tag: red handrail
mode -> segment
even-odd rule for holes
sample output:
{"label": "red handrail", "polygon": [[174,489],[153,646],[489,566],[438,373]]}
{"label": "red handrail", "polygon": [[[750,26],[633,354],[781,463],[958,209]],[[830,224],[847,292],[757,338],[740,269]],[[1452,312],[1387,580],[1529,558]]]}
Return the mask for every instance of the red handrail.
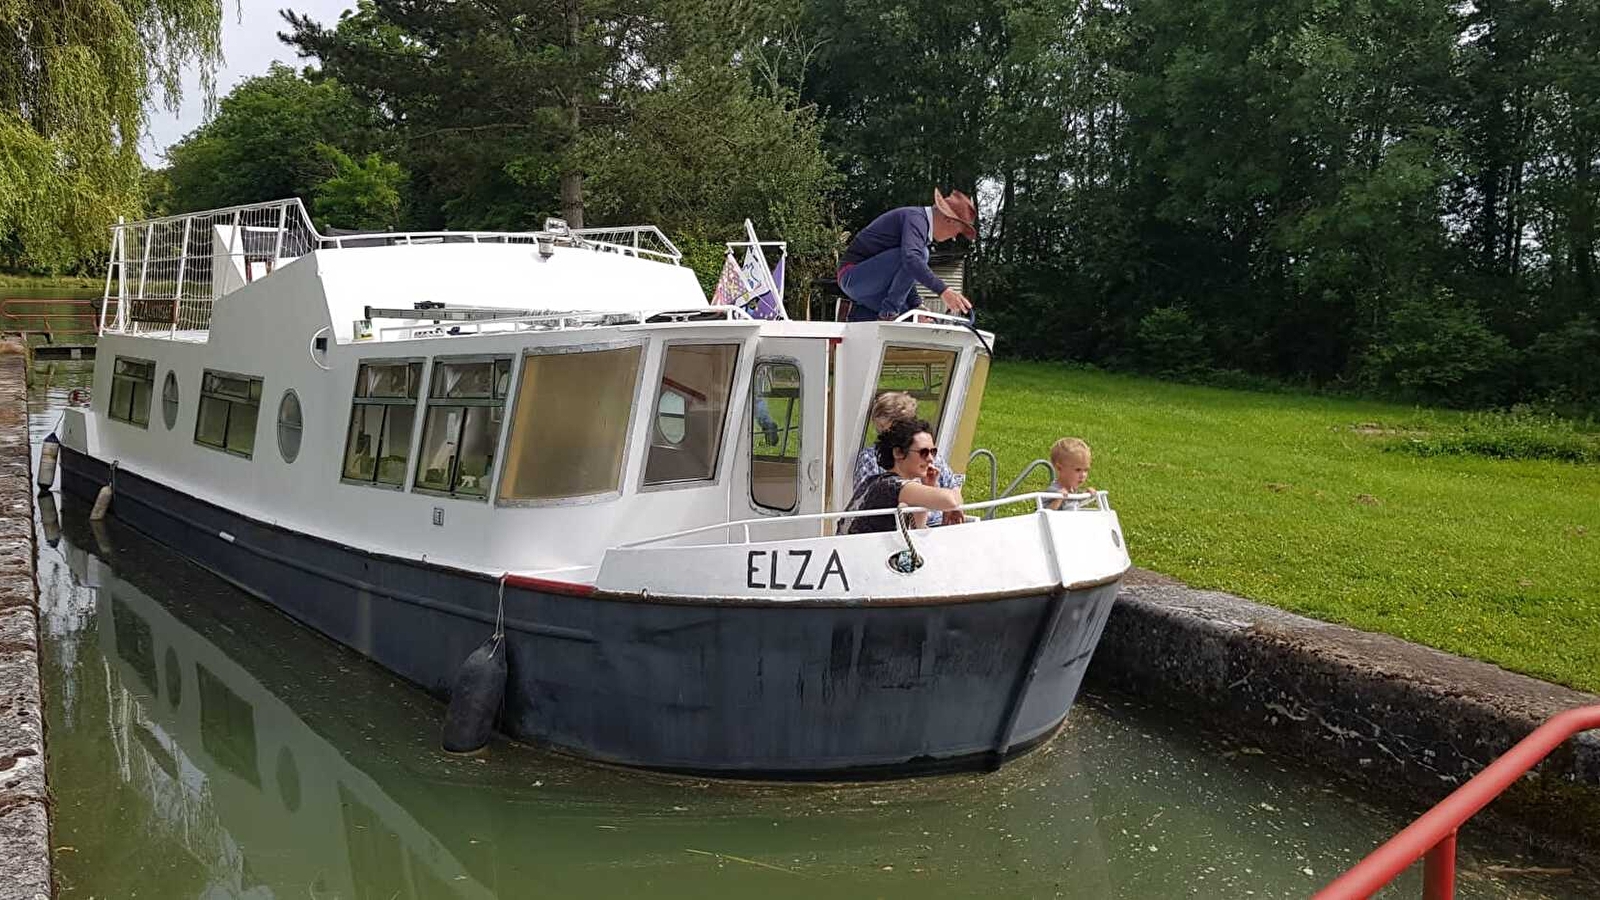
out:
{"label": "red handrail", "polygon": [[1312,900],[1342,900],[1371,897],[1417,860],[1425,857],[1424,900],[1447,900],[1454,896],[1457,831],[1462,825],[1570,737],[1591,729],[1600,728],[1600,705],[1573,709],[1552,717],[1482,771],[1315,895]]}

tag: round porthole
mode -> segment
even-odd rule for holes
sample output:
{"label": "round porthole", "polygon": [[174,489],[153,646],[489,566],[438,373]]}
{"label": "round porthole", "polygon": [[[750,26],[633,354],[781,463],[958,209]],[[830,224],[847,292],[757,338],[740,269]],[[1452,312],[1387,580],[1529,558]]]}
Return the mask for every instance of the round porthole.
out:
{"label": "round porthole", "polygon": [[278,410],[277,436],[280,453],[286,463],[293,463],[297,457],[300,449],[302,436],[302,409],[296,393],[291,389],[283,394]]}
{"label": "round porthole", "polygon": [[663,389],[659,402],[657,424],[658,432],[665,441],[672,445],[680,444],[685,438],[687,431],[687,403],[684,395],[673,390]]}
{"label": "round porthole", "polygon": [[163,418],[166,428],[170,430],[174,427],[177,419],[179,403],[179,388],[174,371],[168,370],[162,389],[162,408]]}

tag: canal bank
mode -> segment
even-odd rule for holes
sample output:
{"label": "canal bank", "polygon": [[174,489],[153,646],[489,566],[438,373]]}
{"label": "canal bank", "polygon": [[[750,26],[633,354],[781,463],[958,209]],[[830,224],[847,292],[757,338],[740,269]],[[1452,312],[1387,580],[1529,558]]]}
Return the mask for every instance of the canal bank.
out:
{"label": "canal bank", "polygon": [[0,341],[0,900],[41,900],[50,896],[51,875],[49,799],[46,784],[33,515],[33,485],[26,386],[27,353],[18,342]]}
{"label": "canal bank", "polygon": [[[1474,775],[1549,718],[1565,710],[1600,703],[1599,697],[1384,635],[1318,621],[1220,592],[1195,589],[1156,573],[1135,570],[1125,582],[1089,670],[1085,684],[1170,705],[1187,715],[1244,735],[1266,746],[1427,805],[1437,801]],[[1600,847],[1600,732],[1589,732],[1567,742],[1491,807],[1490,812],[1531,839],[1590,849]]]}

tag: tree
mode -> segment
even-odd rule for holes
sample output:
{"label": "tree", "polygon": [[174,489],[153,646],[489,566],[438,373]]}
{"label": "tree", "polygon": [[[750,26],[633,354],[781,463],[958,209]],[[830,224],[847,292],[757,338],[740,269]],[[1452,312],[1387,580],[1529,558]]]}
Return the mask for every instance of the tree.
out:
{"label": "tree", "polygon": [[318,148],[324,158],[333,169],[333,174],[316,186],[313,212],[319,226],[325,229],[333,227],[371,231],[396,231],[402,205],[401,192],[407,177],[399,165],[385,160],[375,152],[358,161],[337,148],[322,143]]}
{"label": "tree", "polygon": [[53,269],[68,266],[104,250],[109,225],[120,215],[137,215],[140,205],[140,185],[144,170],[136,148],[146,125],[145,104],[158,95],[173,109],[179,100],[182,67],[197,64],[207,91],[220,56],[221,0],[82,0],[74,3],[0,2],[0,246],[14,264]]}
{"label": "tree", "polygon": [[295,197],[310,199],[333,165],[320,147],[331,146],[357,152],[367,149],[373,138],[373,118],[342,85],[331,79],[308,80],[286,66],[274,64],[266,74],[243,81],[220,102],[215,116],[168,149],[170,192],[168,201],[175,211],[190,211]]}
{"label": "tree", "polygon": [[671,77],[675,66],[693,56],[728,59],[740,42],[746,9],[702,0],[564,0],[553,7],[541,0],[393,0],[381,3],[365,0],[330,29],[304,15],[284,12],[290,31],[281,37],[320,62],[325,73],[347,84],[409,144],[413,173],[428,172],[426,182],[440,190],[433,203],[451,223],[500,226],[531,225],[549,207],[543,199],[554,191],[561,214],[574,226],[583,225],[586,166],[578,144],[589,127],[614,128],[636,94],[653,90]]}
{"label": "tree", "polygon": [[574,225],[595,221],[656,223],[681,245],[702,275],[712,276],[722,261],[721,242],[743,235],[743,220],[790,242],[790,284],[831,267],[835,237],[824,221],[835,172],[822,150],[816,110],[800,101],[785,72],[767,64],[772,46],[758,27],[770,12],[737,3],[733,9],[704,0],[593,0],[562,6],[554,19],[534,0],[446,3],[441,0],[396,0],[365,3],[331,27],[289,14],[287,39],[320,62],[320,76],[346,84],[360,103],[379,112],[384,154],[408,171],[411,223],[428,228],[529,229],[558,213]]}

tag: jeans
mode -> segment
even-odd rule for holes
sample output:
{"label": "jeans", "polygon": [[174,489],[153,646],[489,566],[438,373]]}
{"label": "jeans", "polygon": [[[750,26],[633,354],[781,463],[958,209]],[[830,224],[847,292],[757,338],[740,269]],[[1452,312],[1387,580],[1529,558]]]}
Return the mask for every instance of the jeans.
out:
{"label": "jeans", "polygon": [[839,287],[853,302],[848,321],[870,321],[897,316],[921,303],[915,292],[916,282],[909,267],[905,265],[903,253],[898,247],[878,254],[848,268],[839,280]]}

